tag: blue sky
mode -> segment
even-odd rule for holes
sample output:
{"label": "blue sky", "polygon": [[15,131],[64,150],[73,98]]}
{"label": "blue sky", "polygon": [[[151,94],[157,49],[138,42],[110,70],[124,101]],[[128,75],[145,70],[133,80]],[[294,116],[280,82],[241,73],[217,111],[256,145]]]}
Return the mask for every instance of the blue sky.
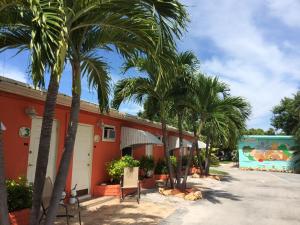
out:
{"label": "blue sky", "polygon": [[[187,5],[191,21],[183,38],[178,43],[179,51],[191,50],[197,55],[201,62],[201,71],[211,75],[216,75],[229,84],[233,95],[243,96],[251,102],[253,114],[248,122],[248,127],[261,128],[266,129],[270,127],[271,110],[284,96],[292,96],[300,87],[300,0],[222,0],[183,0],[183,4]],[[21,81],[31,83],[28,72],[30,58],[27,52],[14,57],[15,51],[7,51],[0,54],[0,76],[6,76]],[[105,53],[103,56],[109,64],[113,83],[125,76],[119,71],[123,61],[116,53]],[[68,64],[65,69],[61,83],[60,92],[70,94],[70,81],[71,71]],[[97,97],[95,93],[87,88],[86,82],[84,79],[82,98],[89,101],[97,102]],[[143,107],[132,103],[126,103],[121,106],[120,111],[135,114]]]}

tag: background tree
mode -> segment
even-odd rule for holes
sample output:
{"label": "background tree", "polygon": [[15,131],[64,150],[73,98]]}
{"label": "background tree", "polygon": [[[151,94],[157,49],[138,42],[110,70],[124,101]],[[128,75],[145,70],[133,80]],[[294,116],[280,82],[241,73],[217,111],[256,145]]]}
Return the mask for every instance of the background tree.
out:
{"label": "background tree", "polygon": [[299,90],[298,93],[291,98],[286,97],[282,99],[278,105],[273,108],[272,113],[273,111],[273,116],[271,120],[271,125],[277,129],[277,130],[281,129],[287,135],[292,135],[297,124],[299,122],[297,118],[297,114],[296,107],[297,109],[296,103],[296,99],[298,99],[300,94]]}

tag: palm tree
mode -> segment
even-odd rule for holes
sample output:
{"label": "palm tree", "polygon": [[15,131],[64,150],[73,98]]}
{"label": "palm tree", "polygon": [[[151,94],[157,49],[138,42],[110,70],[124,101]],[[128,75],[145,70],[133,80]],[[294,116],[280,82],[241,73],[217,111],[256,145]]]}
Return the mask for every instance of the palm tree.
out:
{"label": "palm tree", "polygon": [[[110,1],[99,3],[96,1],[92,2],[81,4],[79,8],[77,3],[71,3],[67,4],[68,8],[72,9],[71,18],[67,18],[67,23],[72,20],[72,26],[68,27],[69,32],[70,46],[70,60],[73,71],[73,81],[71,113],[69,125],[65,143],[65,148],[56,179],[52,196],[46,220],[46,224],[52,224],[60,198],[60,194],[64,188],[69,165],[73,151],[77,129],[79,109],[80,109],[80,92],[81,87],[80,83],[81,71],[89,76],[89,83],[97,88],[100,108],[101,112],[108,109],[108,77],[106,72],[106,68],[97,55],[95,49],[104,48],[110,50],[110,45],[114,45],[121,55],[128,59],[141,53],[147,55],[155,55],[158,50],[157,46],[168,44],[171,48],[174,44],[173,35],[178,36],[181,34],[181,29],[185,26],[186,15],[182,5],[175,1],[162,3],[161,1],[145,1],[135,1],[130,5],[124,1]],[[87,13],[82,13],[82,7],[95,7]],[[74,22],[74,17],[79,21]],[[75,17],[79,14],[79,18]]]}
{"label": "palm tree", "polygon": [[246,121],[250,114],[250,106],[243,98],[239,97],[232,97],[227,95],[223,96],[217,94],[217,91],[212,91],[209,93],[214,93],[210,98],[206,100],[205,109],[201,112],[205,112],[205,120],[202,126],[203,127],[202,131],[206,138],[205,164],[205,168],[204,172],[207,176],[209,173],[210,161],[212,149],[214,145],[218,145],[227,146],[236,141],[246,126]]}
{"label": "palm tree", "polygon": [[[228,88],[226,84],[219,81],[217,77],[213,78],[200,73],[195,75],[194,81],[191,87],[193,90],[193,94],[190,99],[190,106],[192,117],[194,121],[193,132],[195,137],[198,139],[200,138],[202,130],[206,122],[211,101],[217,96],[221,95],[225,96],[226,94],[227,96]],[[196,150],[198,162],[202,174],[203,169],[202,168],[201,155],[200,150],[196,142]],[[196,128],[195,124],[198,124]]]}
{"label": "palm tree", "polygon": [[45,105],[42,126],[43,133],[41,133],[36,171],[36,177],[41,178],[35,180],[33,206],[36,210],[32,212],[37,218],[40,208],[41,197],[47,166],[52,126],[59,81],[63,68],[64,61],[67,48],[65,40],[65,23],[63,11],[60,9],[62,1],[56,0],[51,2],[45,1],[14,1],[1,5],[1,20],[0,49],[3,50],[10,48],[18,48],[20,52],[25,49],[30,49],[32,61],[31,65],[32,79],[35,86],[44,86],[44,72],[47,66],[51,71],[51,75]]}
{"label": "palm tree", "polygon": [[5,176],[4,165],[5,165],[4,161],[4,157],[3,138],[3,134],[4,126],[0,120],[0,200],[1,198],[0,207],[0,211],[1,225],[9,225],[8,211],[7,200],[7,194],[6,187]]}
{"label": "palm tree", "polygon": [[[73,89],[72,93],[75,98],[72,102],[72,109],[79,111],[80,95],[80,64],[81,60],[78,56],[82,49],[80,37],[85,37],[84,34],[90,32],[99,34],[94,36],[93,40],[101,47],[101,43],[97,42],[97,38],[102,37],[102,40],[107,39],[104,46],[110,48],[109,44],[115,44],[116,48],[123,56],[128,57],[139,45],[139,49],[143,52],[149,53],[151,49],[158,51],[159,47],[165,44],[174,45],[173,37],[179,37],[186,22],[186,13],[183,6],[177,1],[132,1],[130,5],[125,1],[118,0],[112,1],[101,1],[87,1],[63,1],[64,5],[58,9],[63,10],[66,16],[66,30],[68,34],[68,39],[71,44],[71,55],[73,62]],[[77,113],[71,110],[72,119],[75,119],[69,123],[75,124],[69,130],[68,135],[69,139],[65,142],[70,150],[74,145],[77,124],[76,121]],[[34,218],[30,224],[34,224],[34,220],[38,218],[37,212],[39,211],[40,201],[36,200],[33,206]],[[44,182],[45,176],[35,176],[35,183],[37,183],[37,179],[42,179]],[[21,35],[18,35],[14,40],[19,44]],[[57,54],[63,62],[64,59],[63,54]],[[91,84],[95,85],[96,79],[90,79]],[[47,166],[48,160],[44,160],[42,164]],[[43,186],[38,181],[41,191]],[[35,187],[35,195],[36,195],[38,187]],[[30,30],[30,26],[26,26],[27,30]],[[11,44],[11,48],[17,46]],[[48,154],[50,151],[42,151]],[[37,195],[42,196],[40,191]],[[78,32],[84,33],[80,36]],[[93,65],[90,60],[89,65]],[[15,34],[13,29],[11,33]],[[98,94],[102,94],[100,90]],[[39,158],[37,164],[40,163]],[[45,112],[50,111],[45,109]],[[88,48],[90,46],[83,46]]]}
{"label": "palm tree", "polygon": [[192,101],[192,107],[195,114],[197,111],[198,125],[198,135],[203,134],[206,136],[205,165],[205,174],[208,175],[210,162],[211,151],[214,144],[219,144],[228,145],[237,140],[243,129],[245,129],[245,122],[250,114],[250,106],[245,100],[239,97],[231,97],[229,94],[229,89],[226,84],[219,81],[217,77],[211,77],[200,74],[196,76],[196,79],[193,88],[195,88],[195,95]]}
{"label": "palm tree", "polygon": [[[148,57],[149,58],[138,58],[129,62],[125,65],[124,72],[131,68],[136,67],[140,72],[147,73],[147,77],[140,77],[126,78],[118,81],[115,87],[114,94],[114,98],[112,104],[114,108],[118,108],[122,102],[132,100],[137,103],[142,104],[148,97],[149,101],[156,101],[158,105],[159,112],[159,116],[161,121],[162,131],[162,140],[164,148],[165,157],[168,165],[168,169],[172,188],[174,187],[174,175],[173,168],[170,161],[170,156],[168,144],[168,139],[166,118],[170,109],[169,107],[170,105],[168,101],[168,86],[172,81],[171,71],[165,71],[162,69],[167,67],[166,65],[162,66],[158,65],[153,59]],[[169,65],[169,69],[173,67]],[[162,58],[167,56],[161,56]]]}
{"label": "palm tree", "polygon": [[[177,118],[177,123],[179,134],[179,144],[180,142],[179,151],[179,156],[177,162],[177,170],[176,174],[177,182],[177,188],[185,188],[185,185],[187,173],[186,172],[184,178],[185,179],[181,180],[182,174],[182,168],[183,146],[183,128],[184,116],[189,108],[190,97],[192,93],[192,89],[190,88],[193,82],[193,78],[194,74],[198,68],[199,62],[194,54],[189,51],[187,51],[176,55],[175,60],[176,64],[175,71],[175,79],[172,79],[169,89],[170,89],[168,94],[169,99],[173,105],[174,110]],[[186,168],[188,172],[189,163]]]}

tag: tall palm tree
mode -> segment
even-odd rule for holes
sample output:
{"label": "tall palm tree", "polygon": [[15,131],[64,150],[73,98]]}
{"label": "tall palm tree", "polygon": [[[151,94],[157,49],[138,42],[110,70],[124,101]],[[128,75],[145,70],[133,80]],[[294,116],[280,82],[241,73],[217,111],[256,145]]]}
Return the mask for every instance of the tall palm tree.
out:
{"label": "tall palm tree", "polygon": [[246,127],[246,121],[251,113],[250,106],[243,98],[237,97],[227,96],[223,98],[219,96],[215,96],[217,97],[212,101],[210,105],[210,109],[207,113],[207,118],[204,127],[203,132],[206,136],[206,141],[205,164],[205,175],[209,175],[210,159],[213,146],[218,145],[226,146],[230,145],[232,141],[236,142],[242,132]]}
{"label": "tall palm tree", "polygon": [[[98,2],[100,1],[63,1],[64,4],[59,9],[64,11],[66,20],[66,28],[64,28],[68,35],[68,42],[72,42],[71,49],[71,56],[74,63],[72,67],[75,71],[73,71],[73,89],[72,93],[75,98],[72,104],[74,110],[79,110],[80,84],[80,62],[79,53],[82,49],[80,37],[84,37],[84,35],[80,36],[78,32],[85,34],[88,32],[98,32],[100,36],[108,38],[105,43],[111,44],[115,44],[117,50],[127,58],[139,45],[139,50],[149,53],[151,49],[158,51],[159,47],[165,44],[174,45],[173,37],[179,37],[186,22],[186,13],[183,6],[177,1],[158,1],[154,0],[150,1],[132,1],[130,5],[125,1],[119,0]],[[76,122],[77,113],[71,110],[74,126],[70,127],[68,134],[67,147],[71,150],[75,139],[77,123]],[[34,224],[37,218],[40,205],[40,197],[35,198],[35,195],[41,196],[41,191],[37,192],[38,187],[42,191],[43,184],[35,188],[33,211],[33,219],[30,224]],[[44,181],[45,176],[35,176],[35,182],[41,184],[36,180],[40,179]],[[17,35],[12,41],[16,41],[19,45],[21,35]],[[62,54],[58,54],[62,62],[65,59]],[[90,79],[91,84],[95,84],[96,79]],[[42,164],[47,166],[48,160],[44,160]],[[42,151],[47,155],[50,151]],[[97,41],[96,35],[94,41],[100,45]],[[26,26],[27,30],[30,30],[30,26]],[[14,29],[11,33],[16,34]],[[101,90],[97,92],[101,95]],[[39,157],[37,163],[40,164]],[[52,91],[49,87],[48,92]],[[42,170],[46,171],[45,166]],[[111,47],[106,45],[106,48]],[[92,65],[90,60],[89,65]],[[49,110],[44,111],[49,113]],[[10,45],[14,47],[17,45]],[[54,79],[50,79],[50,82]]]}
{"label": "tall palm tree", "polygon": [[9,225],[8,211],[7,200],[7,195],[5,178],[4,164],[5,166],[4,159],[4,154],[3,139],[4,123],[3,125],[1,120],[0,122],[0,200],[1,198],[0,205],[0,211],[1,225]]}
{"label": "tall palm tree", "polygon": [[[197,127],[193,125],[193,132],[195,136],[199,139],[201,135],[202,130],[206,122],[211,101],[219,95],[226,96],[228,92],[228,86],[224,83],[219,81],[217,77],[212,78],[203,74],[199,73],[195,75],[195,79],[191,87],[193,90],[193,94],[190,99],[190,108],[192,111],[192,117],[194,120],[194,124],[197,124]],[[196,150],[198,161],[199,166],[201,169],[202,174],[202,168],[201,155],[200,150],[196,142]]]}
{"label": "tall palm tree", "polygon": [[[124,70],[126,71],[131,68],[136,67],[139,71],[148,75],[145,77],[139,76],[130,78],[126,78],[118,81],[115,87],[114,94],[114,98],[112,104],[114,108],[118,108],[122,102],[131,100],[141,105],[147,98],[157,102],[158,106],[162,129],[162,140],[164,148],[164,152],[166,160],[168,165],[168,169],[172,188],[174,187],[174,173],[173,168],[170,161],[170,156],[168,144],[168,139],[166,118],[170,109],[168,106],[170,106],[168,99],[168,87],[171,82],[172,78],[172,71],[165,71],[162,69],[167,67],[166,65],[162,66],[158,65],[154,60],[148,57],[149,58],[138,58],[127,63]],[[173,67],[169,63],[169,68]],[[164,74],[162,79],[160,74]],[[165,55],[160,57],[162,58],[167,56]]]}
{"label": "tall palm tree", "polygon": [[[68,2],[67,7],[73,10],[71,15],[80,15],[79,17],[73,16],[69,19],[67,16],[67,25],[69,20],[73,21],[69,28],[70,50],[70,60],[73,71],[73,81],[71,113],[67,135],[65,141],[65,148],[57,175],[51,200],[46,220],[46,224],[52,224],[60,198],[60,194],[64,188],[68,170],[74,146],[77,129],[79,109],[80,109],[80,92],[81,87],[80,82],[81,70],[88,75],[90,85],[95,86],[98,90],[98,98],[101,112],[108,109],[108,77],[105,73],[105,69],[95,52],[96,49],[103,48],[110,50],[110,45],[114,45],[121,55],[128,59],[141,53],[146,55],[153,56],[161,49],[156,47],[166,45],[173,47],[174,45],[173,35],[179,37],[186,21],[186,15],[183,6],[176,1],[132,1],[130,6],[126,1],[105,1],[100,4],[96,1],[88,3],[82,2],[79,8],[77,2]],[[87,13],[82,11],[82,7],[95,7]]]}
{"label": "tall palm tree", "polygon": [[[182,169],[183,147],[183,128],[184,116],[186,112],[189,108],[190,97],[193,90],[190,88],[193,83],[193,78],[194,74],[198,68],[199,62],[194,54],[190,51],[186,51],[176,55],[175,60],[175,72],[174,76],[175,76],[170,85],[168,95],[169,101],[171,101],[173,105],[173,108],[177,117],[177,123],[179,134],[179,144],[180,142],[179,151],[179,156],[177,162],[177,172],[176,170],[177,187],[180,188],[185,187],[184,181],[186,181],[185,176],[182,181]],[[187,164],[186,171],[190,167]],[[187,173],[184,174],[187,175]]]}
{"label": "tall palm tree", "polygon": [[[48,88],[43,118],[42,127],[43,132],[41,133],[36,171],[36,177],[45,177],[47,166],[52,126],[59,81],[63,68],[64,60],[67,48],[65,40],[65,17],[61,7],[62,2],[58,0],[54,0],[50,2],[46,1],[12,1],[1,5],[1,15],[0,22],[1,26],[0,41],[0,49],[3,50],[10,48],[17,48],[21,51],[27,48],[31,49],[31,57],[32,61],[31,65],[32,79],[35,86],[44,86],[44,72],[47,66],[51,71],[51,76]],[[34,186],[35,196],[41,196],[38,198],[34,197],[33,202],[33,206],[38,204],[38,210],[33,214],[38,214],[40,207],[40,203],[44,179],[37,179]]]}

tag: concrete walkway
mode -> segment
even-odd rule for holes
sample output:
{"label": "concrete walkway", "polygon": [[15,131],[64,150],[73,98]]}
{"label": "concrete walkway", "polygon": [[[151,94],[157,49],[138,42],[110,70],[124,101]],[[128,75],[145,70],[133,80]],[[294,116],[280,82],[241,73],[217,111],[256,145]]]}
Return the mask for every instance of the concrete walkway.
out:
{"label": "concrete walkway", "polygon": [[204,193],[204,199],[196,202],[179,204],[177,210],[159,224],[164,225],[182,225],[180,224],[193,225],[199,224],[208,225],[295,225],[300,224],[300,175],[292,174],[277,173],[250,171],[241,171],[236,168],[225,167],[219,168],[231,174],[223,181],[219,182],[203,183]]}

